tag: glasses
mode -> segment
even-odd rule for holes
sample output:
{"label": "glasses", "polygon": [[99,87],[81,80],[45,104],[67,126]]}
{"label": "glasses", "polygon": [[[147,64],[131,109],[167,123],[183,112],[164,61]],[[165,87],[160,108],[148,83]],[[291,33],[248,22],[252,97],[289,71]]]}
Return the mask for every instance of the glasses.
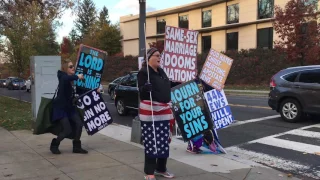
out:
{"label": "glasses", "polygon": [[74,67],[75,66],[71,65],[70,64],[69,69],[73,69]]}
{"label": "glasses", "polygon": [[153,55],[151,56],[155,56],[159,58],[161,56],[159,55]]}

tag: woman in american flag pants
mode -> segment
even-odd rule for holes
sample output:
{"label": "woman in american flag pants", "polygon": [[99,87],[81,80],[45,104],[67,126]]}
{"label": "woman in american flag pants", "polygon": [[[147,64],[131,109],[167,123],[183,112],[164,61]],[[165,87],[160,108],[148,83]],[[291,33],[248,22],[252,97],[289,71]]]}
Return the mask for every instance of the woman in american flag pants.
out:
{"label": "woman in american flag pants", "polygon": [[[143,179],[150,180],[156,180],[155,175],[162,176],[168,178],[172,178],[175,176],[168,172],[166,166],[169,155],[170,131],[170,120],[173,120],[173,115],[169,105],[171,98],[171,87],[180,83],[174,83],[169,80],[166,74],[160,66],[160,52],[155,48],[149,48],[145,59],[148,63],[148,68],[145,61],[138,75],[138,82],[140,98],[139,116],[141,121],[141,126],[142,138],[145,149],[145,163],[144,170],[146,175]],[[149,82],[148,79],[148,72],[149,74]]]}

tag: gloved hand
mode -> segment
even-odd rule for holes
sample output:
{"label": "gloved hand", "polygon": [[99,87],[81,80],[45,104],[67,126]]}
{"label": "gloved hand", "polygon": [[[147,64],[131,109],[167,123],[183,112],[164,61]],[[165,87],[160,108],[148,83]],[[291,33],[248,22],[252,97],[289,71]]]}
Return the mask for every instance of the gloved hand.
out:
{"label": "gloved hand", "polygon": [[148,83],[145,83],[144,87],[143,85],[143,90],[147,92],[151,92],[152,90],[152,84],[147,82]]}

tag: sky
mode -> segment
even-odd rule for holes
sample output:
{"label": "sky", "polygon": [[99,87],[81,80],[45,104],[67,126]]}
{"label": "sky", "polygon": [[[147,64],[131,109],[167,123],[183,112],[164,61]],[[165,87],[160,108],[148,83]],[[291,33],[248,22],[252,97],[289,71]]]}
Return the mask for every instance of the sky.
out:
{"label": "sky", "polygon": [[[95,2],[96,7],[99,11],[105,6],[108,8],[109,12],[109,16],[112,23],[114,23],[119,22],[120,16],[124,16],[126,15],[133,14],[134,15],[139,13],[139,1],[137,0],[93,0],[94,4]],[[201,0],[146,0],[147,12],[169,8],[177,6],[183,5],[194,2]],[[71,30],[73,26],[73,22],[76,18],[74,14],[69,10],[70,11],[66,11],[64,15],[62,16],[61,21],[63,24],[60,28],[56,30],[57,34],[57,40],[59,43],[61,42],[63,37],[68,35]]]}

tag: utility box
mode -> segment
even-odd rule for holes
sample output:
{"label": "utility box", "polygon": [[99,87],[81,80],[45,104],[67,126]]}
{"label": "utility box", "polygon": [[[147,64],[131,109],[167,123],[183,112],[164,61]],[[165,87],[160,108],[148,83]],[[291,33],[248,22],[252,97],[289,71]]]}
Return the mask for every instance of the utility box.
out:
{"label": "utility box", "polygon": [[41,101],[41,97],[52,98],[57,88],[58,84],[57,71],[61,69],[61,57],[59,56],[33,56],[31,57],[30,58],[30,64],[31,86],[31,94],[32,110],[32,114],[34,121],[36,120],[39,107]]}

